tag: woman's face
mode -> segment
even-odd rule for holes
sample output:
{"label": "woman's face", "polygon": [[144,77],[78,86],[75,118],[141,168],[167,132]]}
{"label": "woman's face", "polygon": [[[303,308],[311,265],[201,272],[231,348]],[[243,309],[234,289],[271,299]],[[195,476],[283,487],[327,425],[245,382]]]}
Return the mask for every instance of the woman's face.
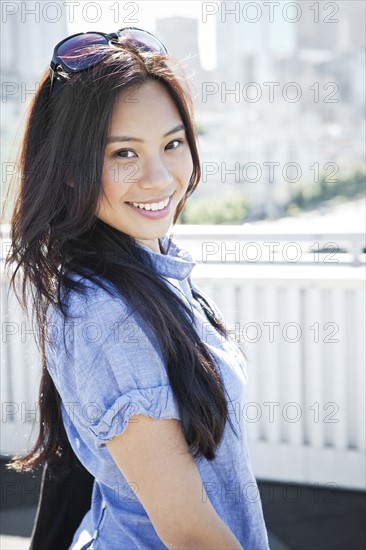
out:
{"label": "woman's face", "polygon": [[166,89],[161,83],[152,80],[145,84],[123,92],[116,101],[108,134],[102,174],[102,184],[103,190],[96,213],[98,218],[117,229],[132,236],[155,251],[160,252],[157,238],[165,235],[172,224],[176,207],[185,195],[193,169],[193,161],[180,114],[173,100]]}

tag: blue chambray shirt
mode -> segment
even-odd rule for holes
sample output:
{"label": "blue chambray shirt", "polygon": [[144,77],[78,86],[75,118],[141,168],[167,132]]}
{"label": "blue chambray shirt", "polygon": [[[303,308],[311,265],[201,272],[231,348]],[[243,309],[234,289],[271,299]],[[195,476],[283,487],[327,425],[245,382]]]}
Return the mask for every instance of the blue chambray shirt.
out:
{"label": "blue chambray shirt", "polygon": [[[137,497],[138,489],[137,484],[127,482],[104,444],[126,429],[129,418],[136,414],[143,414],[156,419],[180,419],[179,411],[165,368],[163,358],[151,328],[137,316],[123,299],[110,296],[107,292],[86,280],[88,292],[85,297],[72,293],[68,303],[73,319],[64,326],[61,314],[51,305],[47,317],[48,336],[46,342],[47,367],[61,397],[61,407],[65,428],[73,450],[86,469],[95,477],[90,511],[84,517],[74,536],[71,549],[91,548],[95,550],[147,550],[167,548],[158,536],[145,510]],[[215,360],[224,383],[231,421],[237,433],[237,438],[227,420],[223,438],[217,448],[215,460],[195,459],[207,495],[216,511],[246,550],[267,550],[269,545],[259,492],[249,461],[245,420],[242,413],[246,398],[247,369],[243,355],[232,341],[226,341],[209,323],[200,305],[192,296],[190,285],[207,297],[189,278],[195,263],[189,252],[180,248],[172,241],[167,255],[157,253],[142,245],[151,256],[155,270],[173,286],[173,290],[193,309],[197,331],[208,347]],[[160,241],[166,251],[167,238],[163,237]],[[209,300],[217,313],[221,317],[217,307]]]}

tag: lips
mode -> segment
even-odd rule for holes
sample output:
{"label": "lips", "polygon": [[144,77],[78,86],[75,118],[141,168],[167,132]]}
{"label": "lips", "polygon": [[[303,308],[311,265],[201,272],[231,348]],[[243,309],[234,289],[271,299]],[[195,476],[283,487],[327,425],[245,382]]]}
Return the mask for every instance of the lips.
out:
{"label": "lips", "polygon": [[159,198],[146,200],[139,200],[129,201],[126,203],[131,204],[135,203],[146,204],[150,204],[163,202],[169,198],[174,194],[174,190],[173,192],[169,194]]}
{"label": "lips", "polygon": [[[164,208],[156,210],[147,209],[136,206],[132,203],[127,202],[128,207],[132,209],[136,213],[146,218],[155,219],[160,219],[165,217],[169,215],[172,209],[172,198],[173,194],[169,198],[167,205]],[[139,204],[153,204],[144,202]]]}

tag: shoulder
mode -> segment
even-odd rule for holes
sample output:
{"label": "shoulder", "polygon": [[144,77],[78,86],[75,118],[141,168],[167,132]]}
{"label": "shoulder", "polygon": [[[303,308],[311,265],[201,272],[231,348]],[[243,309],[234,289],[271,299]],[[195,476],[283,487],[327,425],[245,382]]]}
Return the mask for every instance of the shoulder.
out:
{"label": "shoulder", "polygon": [[[189,279],[189,283],[192,291],[193,291],[199,295],[214,313],[216,318],[222,321],[224,321],[224,317],[221,311],[211,296],[210,296],[190,278]],[[200,304],[200,307],[202,307],[202,304]]]}
{"label": "shoulder", "polygon": [[[89,279],[73,273],[70,276],[70,280],[78,285],[73,289],[67,289],[63,286],[60,293],[63,306],[68,317],[87,317],[95,315],[99,316],[111,313],[115,314],[117,312],[122,314],[124,311],[127,315],[131,310],[128,300],[119,292],[115,288],[112,284],[98,276],[95,281]],[[54,318],[62,315],[59,306],[53,303],[49,305],[48,314],[48,318]]]}
{"label": "shoulder", "polygon": [[64,307],[64,313],[57,304],[50,304],[47,313],[46,324],[47,344],[49,353],[56,354],[71,351],[75,354],[83,355],[87,347],[89,352],[105,351],[111,346],[129,343],[128,349],[132,352],[133,347],[127,335],[138,334],[140,342],[147,330],[144,321],[133,308],[128,300],[103,280],[104,288],[92,281],[78,278],[83,286],[82,291],[70,290],[62,295],[62,303]]}
{"label": "shoulder", "polygon": [[[60,311],[52,305],[49,311],[49,318],[54,324],[50,326],[46,346],[47,368],[65,405],[77,403],[77,410],[72,410],[72,421],[85,436],[87,431],[98,447],[104,442],[124,430],[129,417],[137,413],[150,415],[154,418],[179,418],[179,413],[175,404],[167,373],[164,354],[153,330],[131,307],[126,299],[88,282],[84,293],[71,292],[68,301],[68,316],[65,323]],[[97,417],[91,421],[76,412],[82,410],[91,403],[98,412]]]}

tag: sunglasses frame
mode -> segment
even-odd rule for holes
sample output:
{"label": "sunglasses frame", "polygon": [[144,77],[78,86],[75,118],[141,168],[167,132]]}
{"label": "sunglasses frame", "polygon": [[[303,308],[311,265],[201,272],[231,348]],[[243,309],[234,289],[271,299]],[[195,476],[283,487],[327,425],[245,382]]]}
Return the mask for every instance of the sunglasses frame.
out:
{"label": "sunglasses frame", "polygon": [[55,46],[52,59],[50,63],[50,77],[51,81],[50,86],[50,94],[51,92],[54,78],[60,66],[64,72],[73,74],[90,68],[98,63],[99,61],[93,63],[82,69],[74,69],[67,67],[58,54],[58,50],[64,43],[73,38],[89,34],[94,34],[99,35],[105,38],[107,44],[111,45],[113,44],[118,45],[120,39],[125,31],[139,31],[152,37],[161,47],[163,53],[168,54],[166,46],[154,35],[148,31],[135,27],[123,27],[116,32],[108,33],[93,31],[77,33],[66,37]]}

